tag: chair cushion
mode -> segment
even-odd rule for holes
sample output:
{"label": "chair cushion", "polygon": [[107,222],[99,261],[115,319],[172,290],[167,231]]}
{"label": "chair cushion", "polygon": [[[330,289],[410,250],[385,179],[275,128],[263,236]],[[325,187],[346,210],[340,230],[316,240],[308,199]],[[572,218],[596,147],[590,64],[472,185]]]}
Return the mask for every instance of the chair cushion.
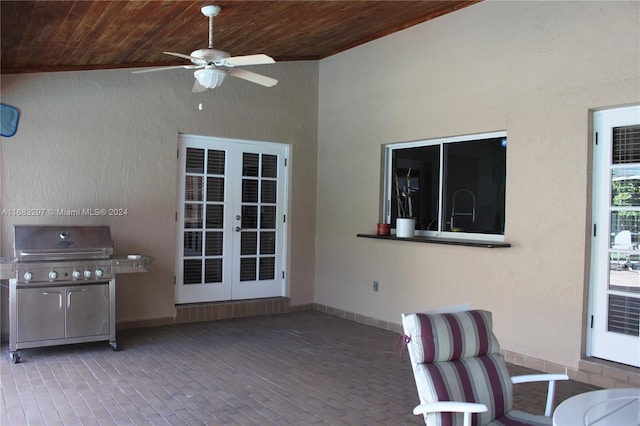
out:
{"label": "chair cushion", "polygon": [[[496,354],[487,355],[442,362],[421,364],[415,365],[414,372],[417,388],[421,403],[444,401],[460,401],[480,403],[485,404],[488,408],[488,412],[472,415],[472,425],[486,425],[494,419],[502,417],[512,409],[512,386],[503,356]],[[428,425],[440,426],[457,425],[462,424],[463,415],[459,413],[433,413],[425,415],[425,420]]]}
{"label": "chair cushion", "polygon": [[404,334],[411,340],[407,346],[412,362],[416,364],[455,360],[463,358],[496,353],[499,351],[499,344],[492,330],[492,317],[491,312],[483,310],[472,310],[463,312],[439,314],[431,314],[415,313],[405,315],[403,319]]}

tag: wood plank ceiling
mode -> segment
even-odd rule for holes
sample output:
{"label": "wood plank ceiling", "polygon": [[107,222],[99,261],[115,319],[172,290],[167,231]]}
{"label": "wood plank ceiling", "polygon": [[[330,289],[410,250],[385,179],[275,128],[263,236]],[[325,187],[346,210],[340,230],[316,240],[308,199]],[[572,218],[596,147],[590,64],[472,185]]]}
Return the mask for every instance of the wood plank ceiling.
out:
{"label": "wood plank ceiling", "polygon": [[161,53],[168,50],[188,54],[194,50],[208,47],[208,19],[199,11],[203,5],[218,4],[222,10],[214,20],[214,48],[229,52],[232,56],[265,53],[279,61],[312,60],[321,59],[394,32],[477,3],[482,0],[408,1],[319,1],[297,0],[273,1],[258,0],[246,1],[178,1],[107,0],[89,1],[15,1],[1,0],[0,7],[1,73],[5,74],[16,73],[180,65],[186,61]]}

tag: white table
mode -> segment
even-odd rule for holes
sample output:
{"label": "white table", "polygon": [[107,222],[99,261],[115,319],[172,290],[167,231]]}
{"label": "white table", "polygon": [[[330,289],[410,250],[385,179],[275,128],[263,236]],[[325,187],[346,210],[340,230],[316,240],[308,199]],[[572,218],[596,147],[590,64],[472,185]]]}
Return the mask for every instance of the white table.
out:
{"label": "white table", "polygon": [[585,393],[574,396],[559,404],[553,415],[553,426],[640,426],[640,389],[604,389]]}

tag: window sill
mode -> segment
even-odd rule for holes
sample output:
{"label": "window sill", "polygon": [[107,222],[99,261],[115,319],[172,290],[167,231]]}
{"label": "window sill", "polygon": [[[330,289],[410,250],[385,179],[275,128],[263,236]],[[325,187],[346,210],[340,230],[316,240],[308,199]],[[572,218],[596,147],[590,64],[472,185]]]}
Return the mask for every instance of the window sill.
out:
{"label": "window sill", "polygon": [[472,247],[493,248],[504,248],[511,247],[511,244],[502,242],[489,241],[469,240],[447,239],[419,236],[407,238],[396,237],[395,235],[383,236],[372,234],[357,234],[357,237],[385,240],[389,240],[406,241],[422,243],[440,244],[449,245],[456,245]]}

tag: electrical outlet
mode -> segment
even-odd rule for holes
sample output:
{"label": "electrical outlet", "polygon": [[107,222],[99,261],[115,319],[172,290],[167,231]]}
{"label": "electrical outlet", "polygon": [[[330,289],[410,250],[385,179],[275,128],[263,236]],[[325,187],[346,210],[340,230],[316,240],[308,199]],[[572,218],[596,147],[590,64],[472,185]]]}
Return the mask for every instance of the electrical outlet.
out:
{"label": "electrical outlet", "polygon": [[374,281],[373,284],[373,290],[374,292],[378,292],[379,288],[379,283],[378,281]]}

